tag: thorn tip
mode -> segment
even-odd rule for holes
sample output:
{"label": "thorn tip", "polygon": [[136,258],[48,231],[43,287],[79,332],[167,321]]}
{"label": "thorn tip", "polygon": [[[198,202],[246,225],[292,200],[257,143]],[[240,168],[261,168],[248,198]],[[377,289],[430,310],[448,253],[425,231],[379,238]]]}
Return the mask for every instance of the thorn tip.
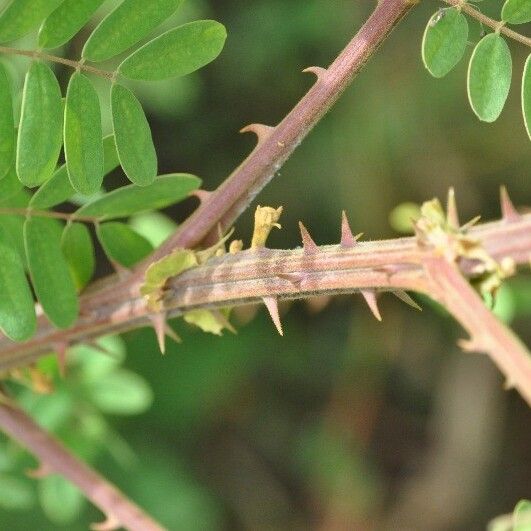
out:
{"label": "thorn tip", "polygon": [[500,198],[502,219],[508,222],[512,222],[520,219],[520,215],[516,209],[509,195],[506,187],[502,185],[500,188]]}
{"label": "thorn tip", "polygon": [[267,296],[262,298],[263,301],[279,334],[280,336],[284,335],[280,319],[278,307],[278,302],[276,298],[271,296]]}
{"label": "thorn tip", "polygon": [[317,246],[311,237],[308,231],[301,221],[299,221],[299,226],[301,234],[304,252],[308,254],[312,254],[318,252],[318,248]]}
{"label": "thorn tip", "polygon": [[341,239],[340,244],[342,247],[349,248],[354,247],[357,243],[362,234],[361,233],[355,236],[353,234],[351,230],[345,210],[342,211],[341,234]]}
{"label": "thorn tip", "polygon": [[447,220],[450,226],[455,229],[458,229],[460,225],[457,207],[455,196],[455,192],[453,187],[450,187],[448,191],[447,206]]}
{"label": "thorn tip", "polygon": [[372,313],[377,320],[381,322],[382,318],[377,304],[377,297],[375,291],[371,289],[361,289],[360,292]]}

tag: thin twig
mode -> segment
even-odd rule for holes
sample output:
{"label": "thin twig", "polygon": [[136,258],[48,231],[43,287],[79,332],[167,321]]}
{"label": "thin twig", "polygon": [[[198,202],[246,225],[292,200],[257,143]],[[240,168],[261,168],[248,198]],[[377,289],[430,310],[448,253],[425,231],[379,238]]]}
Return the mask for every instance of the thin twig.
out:
{"label": "thin twig", "polygon": [[46,53],[39,50],[25,50],[2,46],[0,46],[0,53],[23,56],[35,59],[39,59],[65,65],[77,70],[82,70],[107,79],[111,80],[115,77],[115,72],[106,71],[89,65],[81,61],[77,61],[64,58]]}
{"label": "thin twig", "polygon": [[74,213],[63,213],[54,211],[40,210],[29,208],[22,208],[0,207],[0,215],[17,215],[31,217],[31,216],[51,218],[60,219],[68,221],[78,221],[97,224],[99,218],[84,216],[78,216]]}
{"label": "thin twig", "polygon": [[497,21],[483,14],[469,4],[460,0],[440,0],[452,6],[458,7],[470,16],[485,25],[498,32],[498,30],[506,36],[531,48],[531,38],[525,36],[505,26],[503,22]]}
{"label": "thin twig", "polygon": [[61,474],[79,488],[90,501],[104,512],[108,519],[132,531],[160,531],[164,529],[113,485],[95,471],[79,460],[57,440],[36,424],[31,417],[14,405],[0,404],[0,429],[32,453],[37,459],[54,473]]}

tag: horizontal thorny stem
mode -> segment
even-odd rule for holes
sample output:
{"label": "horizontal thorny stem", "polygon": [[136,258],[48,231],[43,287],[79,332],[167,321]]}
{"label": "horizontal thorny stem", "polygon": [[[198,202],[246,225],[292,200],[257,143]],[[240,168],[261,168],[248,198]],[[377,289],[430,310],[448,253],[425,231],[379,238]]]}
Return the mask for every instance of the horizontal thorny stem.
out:
{"label": "horizontal thorny stem", "polygon": [[504,23],[493,19],[483,14],[466,2],[459,0],[440,0],[454,7],[459,7],[464,12],[484,25],[489,27],[495,31],[498,31],[508,37],[529,47],[531,47],[531,38],[523,35],[505,26]]}
{"label": "horizontal thorny stem", "polygon": [[[261,301],[264,297],[289,298],[303,298],[322,293],[351,293],[362,289],[391,290],[413,290],[440,298],[430,291],[430,282],[424,271],[424,262],[434,251],[419,248],[416,238],[401,238],[394,240],[360,242],[351,248],[335,245],[318,247],[318,252],[308,254],[303,249],[287,250],[251,250],[212,259],[206,263],[169,280],[164,302],[168,316],[180,315],[189,310],[203,308],[218,308]],[[152,313],[139,293],[141,281],[116,294],[115,300],[103,302],[88,296],[81,299],[81,312],[77,323],[69,330],[56,330],[41,314],[36,336],[25,343],[14,343],[5,338],[0,338],[0,371],[26,364],[53,350],[56,346],[88,341],[105,333],[117,332],[149,324]],[[531,253],[531,215],[525,215],[511,222],[504,220],[478,226],[470,231],[470,235],[479,239],[487,252],[498,262],[510,256],[517,264],[527,264]],[[464,274],[471,273],[466,263],[461,266]]]}
{"label": "horizontal thorny stem", "polygon": [[113,485],[95,471],[79,460],[56,439],[40,427],[23,411],[13,404],[0,403],[0,429],[34,455],[46,468],[51,473],[57,473],[65,476],[82,491],[85,496],[105,513],[109,527],[112,522],[113,528],[123,527],[132,531],[162,531],[163,527],[158,524]]}
{"label": "horizontal thorny stem", "polygon": [[84,61],[77,61],[64,58],[43,52],[39,50],[24,50],[10,47],[0,46],[0,52],[9,55],[16,55],[23,56],[35,59],[39,59],[64,65],[77,70],[82,70],[104,78],[112,80],[116,76],[115,72],[103,70],[86,64]]}

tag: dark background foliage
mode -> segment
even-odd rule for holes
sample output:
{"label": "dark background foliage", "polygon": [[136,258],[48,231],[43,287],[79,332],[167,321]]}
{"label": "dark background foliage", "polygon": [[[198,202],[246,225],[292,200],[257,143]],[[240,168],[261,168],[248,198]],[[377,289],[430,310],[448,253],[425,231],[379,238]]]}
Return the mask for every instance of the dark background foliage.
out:
{"label": "dark background foliage", "polygon": [[[285,338],[278,337],[263,308],[238,310],[233,319],[238,328],[238,336],[211,337],[177,322],[183,345],[170,345],[166,357],[159,356],[151,329],[127,333],[127,366],[146,377],[154,392],[153,406],[142,416],[108,419],[132,448],[135,456],[120,465],[103,452],[95,465],[172,530],[372,529],[481,530],[492,517],[511,510],[518,499],[531,496],[530,411],[514,392],[504,393],[501,378],[488,358],[461,353],[455,343],[464,332],[437,307],[423,300],[424,312],[417,313],[388,296],[382,298],[383,323],[376,322],[358,297],[313,300],[284,307]],[[426,1],[401,24],[331,112],[302,145],[259,198],[260,204],[284,205],[283,230],[272,234],[270,247],[292,247],[300,244],[296,221],[303,220],[319,244],[338,241],[341,208],[348,212],[353,229],[371,239],[397,236],[389,222],[389,213],[398,203],[444,197],[449,186],[455,187],[463,221],[480,213],[486,219],[498,217],[497,186],[506,183],[517,205],[531,204],[531,148],[521,119],[518,84],[527,49],[511,43],[514,62],[514,84],[502,117],[492,125],[479,123],[467,106],[465,60],[443,80],[432,79],[421,65],[420,43],[425,23],[438,4]],[[186,171],[203,177],[207,190],[219,184],[253,147],[253,139],[236,133],[247,122],[277,123],[314,81],[300,71],[309,65],[327,65],[369,14],[374,2],[306,0],[189,0],[179,18],[213,18],[227,25],[229,39],[221,58],[199,73],[170,82],[135,85],[151,120],[162,172]],[[504,289],[496,306],[529,345],[530,340],[531,286],[524,275]],[[9,530],[56,529],[37,507],[33,512],[0,512],[0,528]],[[95,509],[85,507],[77,523],[64,526],[75,531],[100,517]],[[237,224],[237,236],[249,241],[252,216],[249,210]],[[193,201],[167,213],[177,220],[183,219],[193,208]],[[77,58],[83,41],[82,34],[66,53]],[[482,2],[485,11],[499,12],[499,2]],[[471,21],[472,41],[477,42],[480,26]],[[113,185],[124,182],[117,173]]]}

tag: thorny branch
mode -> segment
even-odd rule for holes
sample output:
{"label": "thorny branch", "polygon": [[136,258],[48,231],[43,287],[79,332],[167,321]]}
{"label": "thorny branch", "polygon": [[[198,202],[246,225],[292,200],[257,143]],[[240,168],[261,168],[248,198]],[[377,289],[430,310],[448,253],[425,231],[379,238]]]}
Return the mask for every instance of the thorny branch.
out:
{"label": "thorny branch", "polygon": [[114,486],[68,451],[62,444],[40,427],[24,412],[4,399],[0,405],[0,426],[4,432],[32,453],[46,468],[50,472],[64,475],[84,493],[87,498],[103,511],[107,518],[106,523],[93,525],[93,529],[116,529],[121,526],[132,531],[163,531],[162,527],[153,520]]}
{"label": "thorny branch", "polygon": [[[303,229],[304,249],[291,251],[254,250],[214,259],[169,281],[165,300],[168,316],[178,315],[189,309],[219,307],[263,300],[271,313],[275,324],[280,327],[276,302],[278,298],[298,298],[320,293],[339,293],[361,291],[374,312],[376,291],[412,290],[429,294],[445,304],[471,334],[470,347],[487,349],[512,384],[530,401],[531,377],[530,362],[524,347],[484,308],[481,301],[461,275],[471,274],[464,262],[460,270],[428,249],[421,249],[414,238],[357,244],[351,233],[343,230],[342,244],[335,246],[317,247]],[[143,275],[149,265],[179,247],[195,247],[205,241],[219,227],[229,227],[270,180],[313,127],[326,113],[393,28],[417,1],[413,0],[380,0],[373,13],[354,38],[328,68],[312,67],[306,70],[317,75],[317,82],[288,115],[275,127],[253,124],[243,129],[257,134],[259,143],[251,154],[218,189],[204,197],[200,206],[169,240],[144,262],[125,280],[102,282],[102,289],[89,292],[82,300],[80,319],[73,328],[57,332],[41,314],[37,335],[25,344],[14,344],[0,337],[0,370],[31,362],[44,353],[102,335],[154,322],[158,335],[165,333],[165,315],[158,319],[149,312],[139,290]],[[78,461],[20,411],[4,404],[0,409],[0,428],[24,445],[43,462],[78,485],[89,499],[129,529],[160,529],[157,525],[97,474]],[[495,261],[510,257],[517,264],[528,263],[531,252],[531,214],[475,227],[471,232]],[[479,323],[468,314],[475,312],[489,317]],[[92,71],[93,67],[68,63],[64,59],[63,64]],[[463,10],[479,19],[468,7],[464,4]],[[500,31],[511,37],[511,30],[501,27]],[[453,6],[459,0],[444,0]],[[107,72],[92,72],[107,77]],[[529,45],[527,38],[517,39]]]}

